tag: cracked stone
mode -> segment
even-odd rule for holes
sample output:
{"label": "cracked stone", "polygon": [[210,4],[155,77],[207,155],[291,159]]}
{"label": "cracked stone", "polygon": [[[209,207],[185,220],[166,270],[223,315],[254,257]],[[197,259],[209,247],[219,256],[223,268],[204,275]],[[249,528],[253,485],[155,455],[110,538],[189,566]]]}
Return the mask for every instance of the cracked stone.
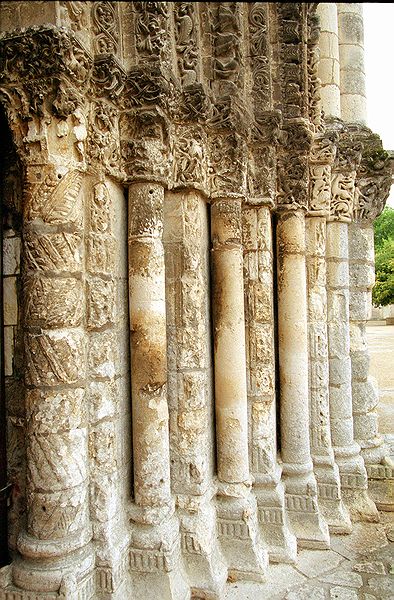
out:
{"label": "cracked stone", "polygon": [[356,591],[350,590],[346,588],[336,586],[336,587],[330,589],[330,599],[333,600],[358,600],[358,595]]}
{"label": "cracked stone", "polygon": [[364,562],[362,563],[358,563],[353,566],[353,571],[359,572],[362,573],[383,574],[385,573],[385,569],[383,563],[379,562]]}

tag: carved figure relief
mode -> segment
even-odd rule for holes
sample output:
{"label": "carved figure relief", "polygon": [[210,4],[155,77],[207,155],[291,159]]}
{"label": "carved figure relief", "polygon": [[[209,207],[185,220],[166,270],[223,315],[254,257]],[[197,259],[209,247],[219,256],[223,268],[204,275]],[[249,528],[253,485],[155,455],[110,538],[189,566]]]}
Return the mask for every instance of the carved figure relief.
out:
{"label": "carved figure relief", "polygon": [[174,13],[176,33],[175,39],[178,56],[178,65],[181,77],[182,84],[185,88],[192,85],[197,81],[198,61],[198,53],[196,39],[196,34],[194,21],[196,17],[194,12],[196,9],[195,3],[189,2],[178,2],[174,4]]}

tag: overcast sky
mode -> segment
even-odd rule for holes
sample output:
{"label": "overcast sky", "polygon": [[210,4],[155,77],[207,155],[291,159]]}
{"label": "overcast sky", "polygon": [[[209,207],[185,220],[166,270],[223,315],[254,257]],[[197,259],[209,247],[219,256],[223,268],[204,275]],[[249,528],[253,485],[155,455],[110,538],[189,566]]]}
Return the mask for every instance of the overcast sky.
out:
{"label": "overcast sky", "polygon": [[[363,3],[364,25],[365,69],[366,73],[368,125],[374,132],[380,134],[385,150],[394,150],[394,46],[393,42],[394,34],[394,3]],[[394,208],[394,186],[392,186],[390,197],[387,203]]]}

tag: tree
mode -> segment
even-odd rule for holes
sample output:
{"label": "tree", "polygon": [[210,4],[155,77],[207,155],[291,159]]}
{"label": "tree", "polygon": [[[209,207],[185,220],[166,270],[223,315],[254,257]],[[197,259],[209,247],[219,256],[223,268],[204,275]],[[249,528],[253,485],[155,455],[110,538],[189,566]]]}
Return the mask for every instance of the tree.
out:
{"label": "tree", "polygon": [[386,207],[379,217],[375,220],[374,227],[375,251],[375,280],[376,282],[372,291],[372,301],[374,306],[384,306],[394,304],[394,208]]}

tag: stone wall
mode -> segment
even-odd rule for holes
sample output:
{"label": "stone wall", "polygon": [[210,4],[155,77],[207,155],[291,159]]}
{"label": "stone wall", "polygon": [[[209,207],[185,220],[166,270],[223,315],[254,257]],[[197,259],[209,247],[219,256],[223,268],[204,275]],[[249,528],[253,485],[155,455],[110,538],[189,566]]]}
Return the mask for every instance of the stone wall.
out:
{"label": "stone wall", "polygon": [[365,126],[364,102],[353,79],[363,78],[362,60],[350,74],[352,52],[362,57],[362,22],[359,5],[291,3],[49,2],[1,3],[0,101],[7,116],[7,147],[3,171],[5,207],[3,280],[8,479],[12,487],[8,518],[11,564],[0,569],[0,600],[110,599],[222,599],[227,579],[265,580],[268,562],[296,562],[298,548],[330,548],[330,533],[350,533],[354,520],[377,521],[378,509],[392,509],[389,487],[394,471],[376,427],[376,391],[369,376],[365,334],[373,272],[372,221],[382,211],[391,183],[389,159],[378,137]]}

